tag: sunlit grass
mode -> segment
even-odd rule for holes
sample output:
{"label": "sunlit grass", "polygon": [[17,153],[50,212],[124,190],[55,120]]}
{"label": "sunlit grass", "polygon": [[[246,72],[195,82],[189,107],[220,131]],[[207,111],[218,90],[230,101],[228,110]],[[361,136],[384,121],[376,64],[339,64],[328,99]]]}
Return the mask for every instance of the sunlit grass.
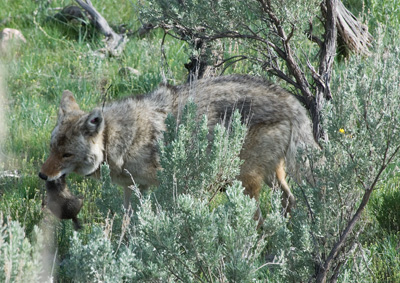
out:
{"label": "sunlit grass", "polygon": [[[107,88],[107,99],[111,100],[130,95],[143,94],[156,88],[161,81],[161,44],[163,35],[162,31],[154,31],[143,38],[130,37],[123,55],[118,58],[101,58],[95,52],[104,46],[103,37],[90,26],[81,28],[75,25],[59,24],[51,20],[50,16],[54,15],[59,9],[72,1],[7,1],[0,2],[0,18],[6,20],[7,27],[20,29],[28,42],[9,54],[0,57],[1,63],[5,70],[5,92],[6,106],[3,112],[5,116],[4,122],[8,130],[2,151],[1,172],[16,171],[19,177],[0,178],[1,211],[24,224],[29,234],[33,226],[39,223],[43,216],[41,208],[44,194],[44,184],[37,176],[40,166],[46,158],[49,150],[50,133],[56,122],[60,98],[63,90],[68,89],[74,93],[82,110],[89,110],[102,102]],[[140,25],[137,16],[137,8],[134,1],[112,1],[92,1],[113,27],[124,23],[128,29],[137,29]],[[80,214],[83,221],[89,223],[103,220],[98,214],[95,201],[98,196],[100,186],[99,182],[82,178],[72,174],[68,181],[73,193],[85,196],[85,204]],[[170,83],[180,83],[186,79],[186,71],[183,65],[187,60],[187,49],[184,43],[168,39],[164,49],[166,54],[170,77],[168,77]],[[122,67],[130,67],[138,70],[138,74],[121,75],[119,71]],[[64,225],[60,229],[71,229],[73,226]]]}

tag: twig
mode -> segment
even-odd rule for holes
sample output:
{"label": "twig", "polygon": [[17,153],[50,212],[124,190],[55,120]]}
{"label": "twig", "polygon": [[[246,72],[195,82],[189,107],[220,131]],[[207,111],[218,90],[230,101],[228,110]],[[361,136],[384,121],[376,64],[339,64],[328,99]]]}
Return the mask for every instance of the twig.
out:
{"label": "twig", "polygon": [[51,272],[51,274],[50,274],[53,279],[53,275],[56,261],[58,250],[58,248],[56,248],[55,253],[53,259],[52,267]]}
{"label": "twig", "polygon": [[317,44],[321,49],[323,44],[323,43],[321,39],[318,37],[314,35],[313,34],[313,25],[311,20],[309,20],[309,30],[307,31],[306,32],[307,37],[313,42]]}
{"label": "twig", "polygon": [[35,10],[33,14],[33,23],[38,27],[40,31],[42,31],[45,36],[50,39],[59,42],[66,43],[72,46],[74,45],[71,42],[63,40],[56,38],[53,37],[48,34],[41,26],[36,20],[36,16],[38,12],[38,10]]}
{"label": "twig", "polygon": [[373,278],[375,282],[375,280],[376,278],[374,273],[370,268],[365,257],[364,249],[363,249],[361,244],[357,241],[358,248],[360,249],[362,258],[364,262],[367,269]]}
{"label": "twig", "polygon": [[169,69],[166,55],[164,47],[165,39],[167,34],[165,31],[161,42],[161,68],[162,80],[165,85],[167,82],[166,69],[168,72],[168,68]]}
{"label": "twig", "polygon": [[120,237],[118,245],[116,250],[114,254],[115,255],[117,254],[119,250],[128,227],[130,223],[130,214],[129,212],[125,212],[123,216],[123,219],[122,224]]}
{"label": "twig", "polygon": [[108,88],[106,90],[103,97],[102,110],[103,112],[107,98],[107,94],[112,85],[111,83]]}
{"label": "twig", "polygon": [[[222,71],[221,71],[220,75],[222,75],[226,70],[227,69],[232,65],[240,61],[248,59],[248,57],[243,55],[241,56],[233,56],[239,58],[237,59],[232,61],[226,64]],[[221,63],[220,63],[216,66],[214,67],[218,67],[232,59],[234,58],[232,57],[230,58],[225,60]]]}

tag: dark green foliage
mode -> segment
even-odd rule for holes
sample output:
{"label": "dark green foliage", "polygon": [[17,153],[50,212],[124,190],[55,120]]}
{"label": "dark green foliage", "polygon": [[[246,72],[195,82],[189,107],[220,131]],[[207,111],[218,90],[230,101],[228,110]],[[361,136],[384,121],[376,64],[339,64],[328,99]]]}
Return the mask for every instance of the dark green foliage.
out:
{"label": "dark green foliage", "polygon": [[23,228],[19,222],[8,219],[7,221],[3,221],[3,215],[0,213],[0,267],[2,271],[0,274],[0,282],[39,282],[42,280],[41,275],[43,268],[41,256],[41,250],[44,245],[40,230],[36,227],[33,229],[31,241],[27,238]]}
{"label": "dark green foliage", "polygon": [[[399,207],[400,201],[400,192],[399,187],[397,182],[394,183],[388,182],[385,186],[376,191],[374,196],[371,201],[371,207],[370,209],[382,229],[389,233],[396,233],[400,232],[400,211]],[[398,180],[396,178],[392,180]]]}
{"label": "dark green foliage", "polygon": [[[209,200],[221,190],[230,184],[239,173],[239,167],[241,163],[238,157],[244,138],[246,127],[241,125],[239,112],[235,114],[227,129],[223,128],[220,124],[216,126],[213,133],[209,133],[206,116],[201,117],[199,122],[196,122],[196,105],[190,102],[184,109],[179,125],[176,124],[176,118],[169,115],[166,121],[167,126],[167,130],[164,134],[164,144],[160,144],[160,150],[161,154],[160,163],[163,169],[159,174],[160,188],[154,193],[161,204],[173,204],[173,199],[180,194],[190,194],[202,200],[208,199]],[[209,142],[211,134],[213,137],[213,143]]]}
{"label": "dark green foliage", "polygon": [[374,282],[400,282],[400,237],[396,234],[392,234],[378,239],[377,238],[375,243],[370,247],[371,254],[370,255],[371,264],[370,266],[371,272]]}

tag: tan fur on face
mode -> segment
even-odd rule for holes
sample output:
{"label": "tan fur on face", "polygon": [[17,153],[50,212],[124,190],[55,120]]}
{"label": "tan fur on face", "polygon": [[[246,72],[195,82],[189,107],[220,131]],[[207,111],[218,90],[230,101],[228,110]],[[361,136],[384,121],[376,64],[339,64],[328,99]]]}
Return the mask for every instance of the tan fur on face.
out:
{"label": "tan fur on face", "polygon": [[[50,147],[50,154],[48,158],[42,166],[41,170],[41,174],[47,176],[49,180],[55,180],[64,175],[73,172],[83,175],[93,174],[104,160],[104,146],[103,137],[104,125],[96,126],[91,126],[89,122],[97,117],[92,117],[87,113],[81,111],[71,92],[64,91],[60,107],[58,120],[57,124],[52,133]],[[96,127],[95,131],[92,127]]]}

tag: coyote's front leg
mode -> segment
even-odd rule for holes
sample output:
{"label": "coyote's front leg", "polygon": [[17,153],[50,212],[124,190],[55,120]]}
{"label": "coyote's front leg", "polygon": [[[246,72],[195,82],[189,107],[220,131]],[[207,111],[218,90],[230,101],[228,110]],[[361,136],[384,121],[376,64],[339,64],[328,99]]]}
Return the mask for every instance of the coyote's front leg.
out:
{"label": "coyote's front leg", "polygon": [[132,210],[131,209],[131,204],[130,200],[132,193],[132,188],[131,190],[130,186],[126,186],[125,188],[124,186],[124,207],[126,211]]}

